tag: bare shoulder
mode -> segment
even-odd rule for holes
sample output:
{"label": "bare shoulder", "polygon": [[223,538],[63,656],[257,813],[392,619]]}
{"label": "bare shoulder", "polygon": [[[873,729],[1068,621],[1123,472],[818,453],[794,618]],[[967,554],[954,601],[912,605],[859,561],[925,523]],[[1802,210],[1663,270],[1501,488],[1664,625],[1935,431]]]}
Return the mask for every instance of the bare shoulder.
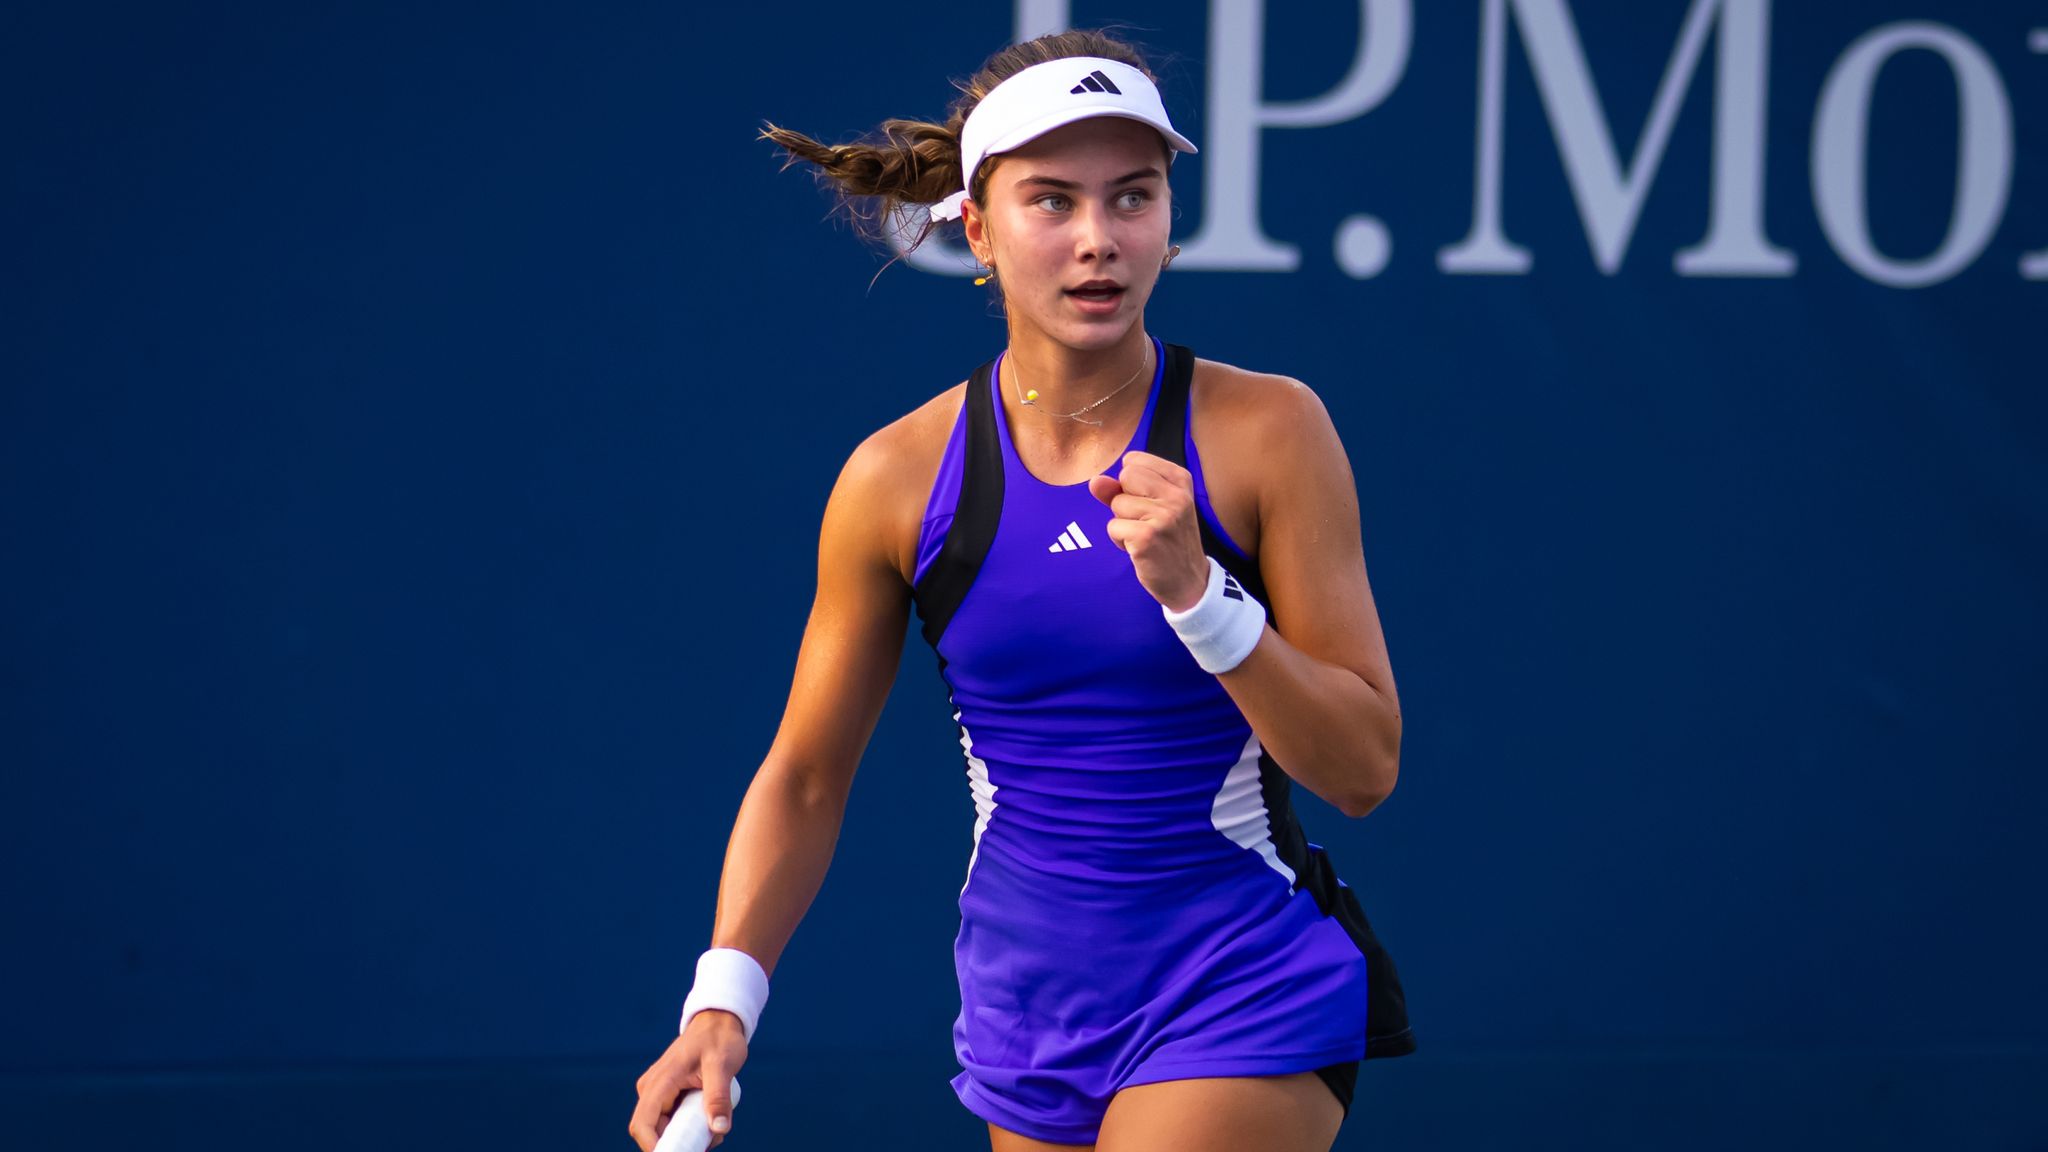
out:
{"label": "bare shoulder", "polygon": [[1197,358],[1190,388],[1190,422],[1212,507],[1227,533],[1254,558],[1258,555],[1264,516],[1277,489],[1278,471],[1294,464],[1314,464],[1310,457],[1342,452],[1325,405],[1309,385],[1290,376],[1253,370],[1218,361]]}
{"label": "bare shoulder", "polygon": [[946,446],[966,392],[964,381],[949,387],[911,411],[871,433],[853,450],[843,470],[833,499],[849,501],[847,512],[872,530],[887,560],[908,585],[915,568],[917,542],[927,499],[936,480]]}
{"label": "bare shoulder", "polygon": [[1225,424],[1230,431],[1265,438],[1312,432],[1319,426],[1328,427],[1331,421],[1321,399],[1310,386],[1297,378],[1275,373],[1260,372],[1221,362],[1197,358],[1191,393],[1191,404],[1200,403],[1202,412],[1215,412],[1218,418],[1211,422]]}

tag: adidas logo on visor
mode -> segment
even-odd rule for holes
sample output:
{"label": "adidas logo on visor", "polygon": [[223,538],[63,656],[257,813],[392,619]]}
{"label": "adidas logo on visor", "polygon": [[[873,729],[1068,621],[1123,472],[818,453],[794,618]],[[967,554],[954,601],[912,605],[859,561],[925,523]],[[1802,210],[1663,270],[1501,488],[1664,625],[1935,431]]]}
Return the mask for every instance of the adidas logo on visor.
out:
{"label": "adidas logo on visor", "polygon": [[1090,91],[1122,95],[1121,90],[1099,69],[1083,78],[1081,82],[1070,89],[1071,94],[1079,94]]}

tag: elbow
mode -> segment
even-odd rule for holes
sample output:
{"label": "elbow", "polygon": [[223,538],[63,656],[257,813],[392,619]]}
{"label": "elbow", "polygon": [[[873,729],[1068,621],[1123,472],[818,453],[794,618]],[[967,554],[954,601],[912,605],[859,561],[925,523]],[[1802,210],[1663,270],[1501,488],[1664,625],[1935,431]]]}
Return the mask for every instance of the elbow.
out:
{"label": "elbow", "polygon": [[1354,785],[1335,806],[1347,817],[1354,819],[1362,818],[1374,810],[1392,794],[1398,778],[1401,740],[1401,714],[1389,695],[1384,696],[1374,689],[1375,701],[1381,705],[1371,718],[1369,731],[1361,738],[1367,754],[1361,757],[1365,762],[1354,778]]}
{"label": "elbow", "polygon": [[1359,788],[1354,789],[1335,805],[1341,813],[1350,819],[1360,819],[1372,812],[1392,794],[1398,778],[1398,756],[1387,759],[1373,768]]}
{"label": "elbow", "polygon": [[1367,793],[1356,793],[1346,798],[1344,802],[1338,805],[1339,811],[1345,816],[1351,819],[1361,819],[1377,808],[1391,793],[1391,787],[1386,789]]}

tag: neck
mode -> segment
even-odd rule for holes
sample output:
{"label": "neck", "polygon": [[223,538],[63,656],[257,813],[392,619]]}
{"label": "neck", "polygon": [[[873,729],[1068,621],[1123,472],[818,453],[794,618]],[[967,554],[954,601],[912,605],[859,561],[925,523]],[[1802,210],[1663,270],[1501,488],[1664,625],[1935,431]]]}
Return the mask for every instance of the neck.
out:
{"label": "neck", "polygon": [[[1149,394],[1148,381],[1132,377],[1150,362],[1150,340],[1141,323],[1135,324],[1116,344],[1097,349],[1076,349],[1038,333],[1012,329],[1003,365],[1002,399],[1014,422],[1026,419],[1058,443],[1086,442],[1106,434],[1105,430],[1126,426],[1132,413],[1142,412]],[[1117,393],[1084,415],[1101,426],[1059,416],[1096,402],[1113,392]],[[1031,408],[1023,405],[1020,394],[1034,390],[1038,394]]]}

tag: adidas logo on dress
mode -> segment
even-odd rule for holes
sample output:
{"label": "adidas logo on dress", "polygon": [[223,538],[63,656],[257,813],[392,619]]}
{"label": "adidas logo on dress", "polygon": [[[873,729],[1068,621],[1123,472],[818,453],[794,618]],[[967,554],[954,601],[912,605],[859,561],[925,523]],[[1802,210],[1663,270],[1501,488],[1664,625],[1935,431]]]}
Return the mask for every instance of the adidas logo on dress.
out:
{"label": "adidas logo on dress", "polygon": [[1089,91],[1102,92],[1121,95],[1121,91],[1100,69],[1092,72],[1069,91],[1074,94],[1080,94]]}
{"label": "adidas logo on dress", "polygon": [[1048,552],[1060,552],[1091,548],[1092,544],[1077,522],[1070,522],[1049,547]]}

